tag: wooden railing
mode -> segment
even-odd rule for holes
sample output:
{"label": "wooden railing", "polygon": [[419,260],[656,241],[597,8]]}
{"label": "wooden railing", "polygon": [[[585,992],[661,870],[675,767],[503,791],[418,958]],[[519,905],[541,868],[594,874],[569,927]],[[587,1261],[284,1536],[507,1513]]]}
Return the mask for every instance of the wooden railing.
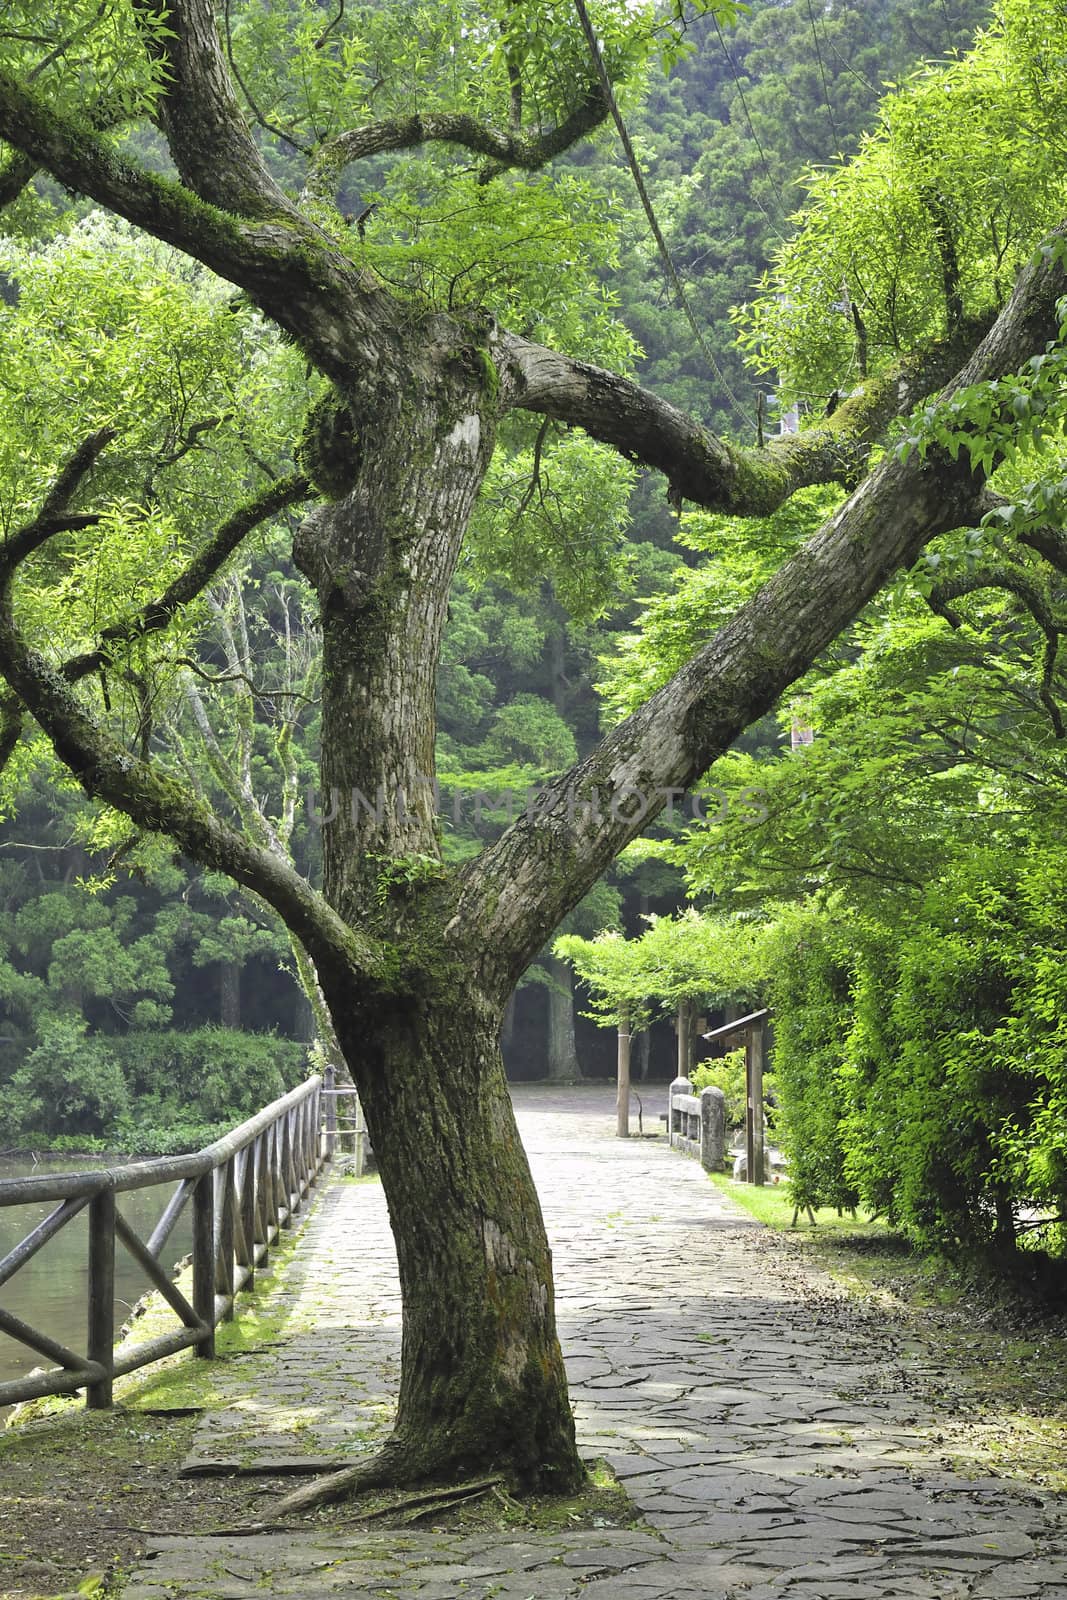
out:
{"label": "wooden railing", "polygon": [[[0,1331],[54,1363],[53,1369],[0,1384],[0,1405],[85,1389],[87,1406],[97,1410],[111,1406],[113,1380],[188,1347],[204,1358],[214,1357],[216,1324],[233,1316],[236,1295],[253,1283],[281,1229],[289,1225],[305,1201],[330,1153],[322,1131],[322,1079],[314,1076],[212,1144],[193,1154],[138,1161],[98,1171],[24,1177],[0,1181],[0,1208],[57,1201],[58,1206],[0,1261],[0,1289],[83,1210],[89,1209],[87,1355],[83,1356],[0,1307]],[[115,1260],[117,1243],[126,1249],[179,1319],[179,1327],[131,1347],[115,1348]],[[176,1184],[150,1236],[143,1240],[122,1216],[116,1198],[129,1191]],[[186,1205],[192,1207],[193,1235],[191,1301],[179,1290],[160,1258]]]}

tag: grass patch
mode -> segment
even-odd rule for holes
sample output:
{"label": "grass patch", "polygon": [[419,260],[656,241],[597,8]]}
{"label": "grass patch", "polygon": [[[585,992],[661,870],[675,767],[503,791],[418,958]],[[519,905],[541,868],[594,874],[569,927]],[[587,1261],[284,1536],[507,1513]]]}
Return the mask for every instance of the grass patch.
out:
{"label": "grass patch", "polygon": [[[727,1174],[712,1173],[708,1175],[714,1185],[762,1223],[777,1230],[791,1229],[795,1205],[786,1183],[759,1186],[735,1181]],[[890,1230],[884,1221],[854,1216],[847,1212],[841,1215],[833,1208],[826,1207],[815,1210],[816,1228],[865,1238],[886,1238],[891,1236]],[[813,1229],[806,1212],[802,1210],[798,1216],[797,1231]]]}

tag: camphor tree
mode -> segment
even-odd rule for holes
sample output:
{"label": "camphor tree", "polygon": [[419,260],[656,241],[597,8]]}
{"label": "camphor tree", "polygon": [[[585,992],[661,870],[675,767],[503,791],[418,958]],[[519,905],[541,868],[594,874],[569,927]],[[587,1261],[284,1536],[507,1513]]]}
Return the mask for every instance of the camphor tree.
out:
{"label": "camphor tree", "polygon": [[[85,526],[110,440],[104,423],[73,453],[0,551],[0,665],[13,694],[87,791],[268,901],[310,954],[362,1098],[394,1226],[406,1317],[396,1428],[380,1455],[312,1493],[498,1468],[525,1487],[571,1489],[582,1477],[555,1328],[550,1252],[499,1062],[498,1029],[510,989],[552,931],[666,798],[699,777],[748,723],[764,712],[894,571],[943,530],[980,524],[997,461],[1055,412],[1063,271],[1058,232],[1039,255],[1061,188],[1063,9],[1047,0],[1005,5],[1005,24],[982,47],[1008,60],[985,68],[956,138],[949,92],[885,133],[913,154],[891,192],[911,195],[904,239],[926,257],[908,327],[893,324],[903,297],[884,282],[893,261],[849,221],[851,248],[871,264],[871,307],[859,281],[847,285],[859,319],[832,321],[842,273],[822,282],[806,257],[807,324],[854,394],[825,423],[757,450],[730,446],[621,375],[569,352],[610,346],[606,309],[573,292],[573,267],[599,230],[580,196],[564,226],[567,170],[551,181],[541,171],[604,122],[610,109],[578,17],[552,0],[367,8],[339,19],[315,6],[232,8],[220,38],[211,0],[71,1],[44,27],[37,0],[14,0],[0,26],[0,135],[11,148],[4,181],[9,194],[37,168],[229,280],[293,341],[329,387],[306,421],[301,459],[311,487],[281,480],[273,499],[315,496],[295,543],[295,558],[316,589],[321,613],[324,890],[316,892],[275,854],[229,827],[174,778],[111,734],[78,663],[56,666],[44,624],[19,605],[26,574]],[[666,474],[673,497],[734,515],[765,516],[803,486],[834,480],[852,491],[842,506],[676,674],[471,863],[443,868],[432,796],[435,670],[452,577],[497,437],[529,415],[581,429],[601,445]],[[1048,215],[1023,215],[1009,193],[992,243],[980,183],[1011,185],[1010,149],[970,178],[977,115],[1001,116],[1011,94],[1030,158],[1043,150]],[[236,509],[153,604],[137,607],[96,646],[95,669],[127,639],[161,628],[205,585],[264,506]],[[608,73],[632,82],[656,37],[650,11],[608,0],[591,9]],[[892,419],[949,384],[950,393],[903,448],[871,456]],[[292,158],[293,185],[275,179],[250,128],[256,120]],[[513,288],[530,256],[542,260],[540,308]],[[162,133],[174,169],[161,176],[159,139],[129,140],[128,128],[151,123]],[[880,215],[876,145],[867,163],[873,229]],[[865,331],[863,362],[850,374],[849,328]],[[1038,525],[1038,512],[1004,528],[1009,541]],[[1049,559],[1062,560],[1062,536],[1048,535]],[[384,792],[385,807],[349,804]]]}

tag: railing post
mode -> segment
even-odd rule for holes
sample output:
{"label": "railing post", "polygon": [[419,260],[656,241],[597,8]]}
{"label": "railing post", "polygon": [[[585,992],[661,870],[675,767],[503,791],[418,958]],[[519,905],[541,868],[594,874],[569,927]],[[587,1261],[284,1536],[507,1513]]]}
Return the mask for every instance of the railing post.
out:
{"label": "railing post", "polygon": [[322,1088],[317,1088],[312,1096],[307,1114],[307,1163],[312,1184],[318,1184],[318,1174],[322,1169]]}
{"label": "railing post", "polygon": [[287,1203],[281,1173],[282,1144],[279,1124],[277,1120],[264,1132],[268,1151],[269,1206],[268,1214],[276,1235],[280,1234],[281,1226],[281,1208]]}
{"label": "railing post", "polygon": [[280,1153],[276,1141],[276,1156],[281,1189],[287,1214],[286,1225],[290,1224],[300,1204],[299,1181],[294,1155],[293,1125],[295,1112],[287,1112],[283,1118],[280,1127]]}
{"label": "railing post", "polygon": [[235,1158],[231,1157],[219,1171],[219,1220],[214,1279],[216,1293],[229,1299],[229,1304],[223,1315],[224,1320],[232,1320],[235,1312],[235,1251],[237,1202],[235,1180]]}
{"label": "railing post", "polygon": [[239,1186],[239,1210],[240,1224],[238,1235],[239,1242],[238,1263],[248,1274],[245,1286],[249,1288],[253,1285],[256,1265],[255,1253],[256,1231],[255,1147],[254,1143],[245,1147],[241,1156]]}
{"label": "railing post", "polygon": [[678,1119],[681,1113],[676,1112],[674,1103],[676,1095],[686,1095],[692,1092],[692,1084],[686,1076],[677,1076],[670,1085],[668,1092],[668,1137],[669,1145],[673,1147],[677,1136],[684,1136],[684,1132],[678,1125]]}
{"label": "railing post", "polygon": [[272,1181],[270,1170],[269,1149],[270,1130],[266,1129],[257,1138],[255,1144],[257,1243],[262,1245],[261,1266],[267,1265],[271,1241],[270,1216]]}
{"label": "railing post", "polygon": [[746,1142],[747,1182],[760,1187],[765,1184],[765,1148],[763,1082],[763,1023],[756,1023],[746,1032],[746,1085],[747,1095]]}
{"label": "railing post", "polygon": [[113,1190],[105,1190],[92,1197],[89,1208],[88,1305],[88,1330],[87,1353],[89,1361],[97,1363],[105,1370],[105,1377],[87,1386],[86,1403],[89,1409],[110,1409],[113,1395],[115,1272],[115,1198]]}
{"label": "railing post", "polygon": [[214,1191],[215,1185],[215,1174],[213,1170],[204,1174],[198,1179],[193,1192],[193,1309],[208,1330],[201,1342],[195,1346],[197,1355],[205,1360],[215,1357],[215,1271],[216,1259]]}
{"label": "railing post", "polygon": [[358,1178],[363,1176],[366,1161],[367,1139],[366,1124],[361,1100],[358,1093],[352,1096],[353,1106],[353,1154],[354,1158],[353,1175]]}
{"label": "railing post", "polygon": [[325,1123],[326,1157],[331,1160],[336,1151],[337,1139],[337,1109],[334,1091],[336,1086],[336,1070],[333,1064],[327,1064],[323,1076],[323,1089],[325,1104]]}
{"label": "railing post", "polygon": [[707,1086],[700,1091],[700,1157],[704,1169],[710,1172],[718,1172],[723,1169],[725,1157],[725,1094],[719,1087]]}

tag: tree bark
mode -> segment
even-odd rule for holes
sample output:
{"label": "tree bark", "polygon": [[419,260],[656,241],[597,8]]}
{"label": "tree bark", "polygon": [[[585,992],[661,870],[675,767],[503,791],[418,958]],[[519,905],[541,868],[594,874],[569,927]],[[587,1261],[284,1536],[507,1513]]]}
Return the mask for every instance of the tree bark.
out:
{"label": "tree bark", "polygon": [[241,1025],[241,963],[234,961],[224,961],[219,963],[219,1019],[221,1027],[239,1029]]}
{"label": "tree bark", "polygon": [[453,1004],[386,1007],[369,1027],[353,1018],[350,996],[330,996],[341,1039],[358,1087],[386,1195],[396,1244],[404,1311],[402,1375],[395,1428],[387,1450],[393,1476],[438,1479],[502,1469],[523,1488],[568,1493],[582,1481],[554,1315],[552,1263],[539,1203],[511,1109],[498,1042],[500,1014],[474,994],[453,994]]}
{"label": "tree bark", "polygon": [[582,1074],[576,1051],[574,1017],[573,971],[568,962],[551,955],[546,960],[550,981],[548,985],[547,1076],[551,1083],[572,1083],[581,1081]]}
{"label": "tree bark", "polygon": [[508,1098],[499,1043],[505,996],[487,998],[467,981],[474,954],[448,940],[453,892],[442,867],[433,789],[436,671],[453,569],[493,444],[492,370],[465,326],[439,317],[413,330],[406,389],[375,392],[372,423],[366,394],[352,395],[359,436],[350,464],[352,486],[306,520],[298,538],[297,557],[319,594],[323,635],[322,737],[324,893],[346,922],[373,926],[394,954],[388,981],[322,982],[338,1038],[360,1095],[389,1206],[396,1242],[404,1308],[403,1360],[397,1420],[386,1454],[392,1478],[446,1477],[500,1468],[526,1488],[570,1490],[582,1479],[553,1311],[551,1259],[539,1206]]}

